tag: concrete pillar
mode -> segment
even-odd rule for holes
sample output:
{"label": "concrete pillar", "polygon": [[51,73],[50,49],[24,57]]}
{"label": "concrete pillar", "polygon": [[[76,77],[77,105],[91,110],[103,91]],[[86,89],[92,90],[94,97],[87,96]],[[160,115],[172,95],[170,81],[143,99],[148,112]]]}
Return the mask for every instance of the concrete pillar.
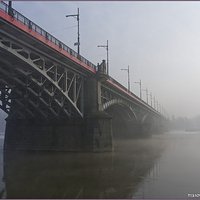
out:
{"label": "concrete pillar", "polygon": [[97,77],[92,77],[86,81],[85,86],[85,101],[86,119],[86,130],[85,145],[84,145],[88,150],[90,149],[93,151],[112,151],[113,146],[112,143],[112,117],[102,110],[101,93],[101,82],[102,80]]}
{"label": "concrete pillar", "polygon": [[98,112],[92,113],[87,117],[86,122],[86,134],[84,147],[85,145],[86,149],[87,150],[91,150],[95,152],[113,151],[112,136],[112,119],[107,113],[100,111],[96,111]]}

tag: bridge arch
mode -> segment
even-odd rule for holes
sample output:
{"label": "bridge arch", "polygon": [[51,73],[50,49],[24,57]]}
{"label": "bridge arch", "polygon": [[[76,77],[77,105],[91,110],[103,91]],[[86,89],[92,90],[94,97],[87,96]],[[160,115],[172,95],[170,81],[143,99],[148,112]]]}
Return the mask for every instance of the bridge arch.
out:
{"label": "bridge arch", "polygon": [[105,111],[109,110],[109,108],[114,106],[116,107],[120,107],[126,111],[127,115],[128,113],[129,119],[136,119],[134,120],[138,121],[137,116],[133,108],[125,101],[121,99],[113,99],[103,104],[103,110]]}
{"label": "bridge arch", "polygon": [[128,103],[121,99],[113,99],[103,104],[103,110],[112,116],[112,125],[113,135],[114,139],[125,139],[130,138],[135,136],[137,131],[138,118],[133,108]]}
{"label": "bridge arch", "polygon": [[154,116],[149,113],[147,113],[143,115],[140,122],[142,128],[142,132],[144,135],[148,135],[152,134],[154,126],[155,126],[155,120],[156,120]]}
{"label": "bridge arch", "polygon": [[[82,75],[60,64],[55,62],[49,58],[39,54],[34,50],[8,38],[0,35],[0,54],[2,57],[0,64],[0,71],[2,75],[0,78],[1,94],[0,92],[1,109],[8,113],[10,112],[11,102],[15,102],[16,106],[15,107],[21,108],[21,112],[14,112],[15,116],[17,113],[19,118],[34,117],[34,115],[41,116],[42,118],[57,117],[63,116],[69,118],[74,116],[83,117],[83,83],[84,79]],[[18,97],[13,99],[13,94]],[[21,102],[26,100],[26,104]]]}

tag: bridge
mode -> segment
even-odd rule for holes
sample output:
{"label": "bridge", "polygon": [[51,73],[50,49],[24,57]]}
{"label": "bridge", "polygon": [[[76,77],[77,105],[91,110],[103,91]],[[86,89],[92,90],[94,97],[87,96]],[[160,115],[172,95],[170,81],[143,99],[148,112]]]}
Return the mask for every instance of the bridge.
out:
{"label": "bridge", "polygon": [[158,131],[164,118],[164,116],[127,89],[111,77],[106,74],[106,65],[104,60],[99,64],[95,65],[27,18],[3,2],[0,2],[0,108],[8,114],[6,121],[6,129],[4,147],[6,149],[24,149],[65,150],[110,151],[113,149],[113,138],[140,136],[145,136]]}

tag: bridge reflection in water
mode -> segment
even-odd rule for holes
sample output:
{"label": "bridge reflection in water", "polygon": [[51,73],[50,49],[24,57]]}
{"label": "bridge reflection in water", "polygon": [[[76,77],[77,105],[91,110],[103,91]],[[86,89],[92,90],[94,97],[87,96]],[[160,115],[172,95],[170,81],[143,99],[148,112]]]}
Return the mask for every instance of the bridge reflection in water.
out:
{"label": "bridge reflection in water", "polygon": [[14,151],[4,152],[4,175],[6,198],[132,198],[137,190],[138,185],[143,179],[147,175],[151,172],[155,162],[159,157],[164,147],[162,137],[157,135],[151,138],[119,141],[115,141],[115,152],[107,153],[66,153],[54,152],[35,152],[31,151],[27,152]]}

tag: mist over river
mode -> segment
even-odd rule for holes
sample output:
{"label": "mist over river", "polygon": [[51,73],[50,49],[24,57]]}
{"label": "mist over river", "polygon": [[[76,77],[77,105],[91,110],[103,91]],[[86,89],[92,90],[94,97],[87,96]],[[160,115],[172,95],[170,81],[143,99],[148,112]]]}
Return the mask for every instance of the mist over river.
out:
{"label": "mist over river", "polygon": [[115,141],[115,150],[111,153],[85,153],[53,152],[35,152],[31,151],[27,152],[18,151],[12,152],[13,151],[3,153],[3,136],[0,140],[0,181],[0,190],[1,198],[141,198],[158,198],[188,198],[188,196],[200,193],[200,134],[197,132],[174,131],[144,139],[136,139]]}

